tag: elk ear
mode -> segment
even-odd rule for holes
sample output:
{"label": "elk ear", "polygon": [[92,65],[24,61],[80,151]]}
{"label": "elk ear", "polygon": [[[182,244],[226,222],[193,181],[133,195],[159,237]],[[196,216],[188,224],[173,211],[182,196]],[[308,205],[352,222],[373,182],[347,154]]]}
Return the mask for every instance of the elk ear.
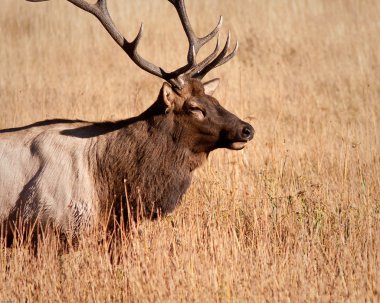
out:
{"label": "elk ear", "polygon": [[209,95],[213,95],[213,94],[217,88],[219,84],[220,80],[221,79],[217,78],[206,82],[203,84],[204,88],[205,94]]}
{"label": "elk ear", "polygon": [[166,82],[164,82],[162,88],[162,97],[164,102],[167,107],[168,110],[170,110],[174,108],[175,97],[175,93],[172,88],[170,84]]}

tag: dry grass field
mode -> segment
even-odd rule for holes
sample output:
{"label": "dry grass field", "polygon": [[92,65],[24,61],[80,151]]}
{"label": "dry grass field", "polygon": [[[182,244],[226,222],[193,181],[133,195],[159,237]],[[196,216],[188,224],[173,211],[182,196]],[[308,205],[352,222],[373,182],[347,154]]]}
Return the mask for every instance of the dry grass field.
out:
{"label": "dry grass field", "polygon": [[[236,0],[187,0],[188,12],[198,34],[206,33],[215,25],[220,14],[224,16],[224,37],[228,28],[240,44],[239,53],[232,61],[212,72],[208,78],[221,77],[222,81],[216,95],[225,107],[253,124],[257,135],[246,149],[238,152],[221,150],[212,153],[206,165],[200,169],[181,205],[169,216],[154,222],[146,221],[120,239],[120,246],[111,251],[97,241],[99,235],[95,234],[82,241],[77,249],[60,255],[55,237],[45,239],[36,255],[26,246],[0,249],[0,302],[298,302],[380,302],[380,2],[347,0],[284,1]],[[9,0],[0,0],[0,128],[8,128],[50,118],[76,118],[88,120],[122,119],[139,113],[155,100],[162,81],[138,69],[110,38],[95,18],[64,1],[37,3]],[[143,56],[169,70],[186,62],[187,43],[174,8],[166,1],[110,0],[110,10],[118,26],[129,39],[137,33],[140,21],[144,21],[145,33],[139,49]]]}

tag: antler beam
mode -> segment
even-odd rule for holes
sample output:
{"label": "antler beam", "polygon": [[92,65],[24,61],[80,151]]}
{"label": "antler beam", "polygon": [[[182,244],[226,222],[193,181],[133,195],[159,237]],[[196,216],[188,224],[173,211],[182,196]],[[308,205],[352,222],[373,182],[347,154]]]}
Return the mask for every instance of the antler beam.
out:
{"label": "antler beam", "polygon": [[98,0],[95,4],[91,4],[86,1],[82,0],[67,0],[70,2],[80,8],[94,15],[101,23],[110,35],[121,48],[125,51],[135,64],[144,70],[163,79],[167,80],[167,73],[159,67],[149,62],[140,56],[137,52],[137,48],[143,33],[143,22],[141,25],[138,34],[132,42],[127,41],[125,37],[119,32],[114,23],[108,11],[107,4],[106,0]]}

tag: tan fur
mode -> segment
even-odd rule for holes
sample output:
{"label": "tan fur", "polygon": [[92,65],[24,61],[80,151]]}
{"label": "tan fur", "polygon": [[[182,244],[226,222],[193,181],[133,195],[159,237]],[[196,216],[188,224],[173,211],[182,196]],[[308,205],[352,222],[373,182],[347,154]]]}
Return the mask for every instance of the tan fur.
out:
{"label": "tan fur", "polygon": [[33,221],[38,218],[43,225],[50,221],[54,222],[65,229],[75,222],[76,212],[84,223],[94,216],[96,205],[94,186],[94,180],[89,170],[88,151],[90,147],[94,143],[94,139],[81,140],[74,137],[64,137],[59,133],[63,130],[76,128],[88,124],[84,123],[56,123],[43,126],[30,127],[15,131],[0,133],[0,220],[9,219],[14,219],[18,216],[22,216],[23,221]]}

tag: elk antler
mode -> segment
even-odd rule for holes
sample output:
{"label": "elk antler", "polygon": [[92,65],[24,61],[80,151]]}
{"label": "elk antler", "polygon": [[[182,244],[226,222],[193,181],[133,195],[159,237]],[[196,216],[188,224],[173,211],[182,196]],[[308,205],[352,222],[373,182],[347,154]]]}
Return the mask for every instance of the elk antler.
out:
{"label": "elk antler", "polygon": [[[67,0],[80,8],[94,15],[99,20],[110,35],[116,42],[127,54],[131,58],[134,63],[144,70],[169,82],[178,88],[182,88],[186,80],[193,78],[201,79],[210,71],[214,68],[223,64],[235,56],[238,48],[238,41],[233,51],[227,55],[230,42],[230,35],[229,33],[224,47],[219,54],[219,38],[217,39],[216,48],[212,53],[199,63],[196,62],[196,57],[201,47],[217,35],[222,25],[223,19],[221,16],[216,27],[207,35],[200,38],[196,36],[192,28],[187,15],[184,0],[168,0],[176,9],[189,42],[189,46],[187,58],[187,64],[171,72],[166,72],[161,68],[149,62],[140,56],[137,52],[137,48],[143,33],[143,24],[141,24],[140,29],[135,39],[130,42],[119,32],[112,20],[107,8],[107,4],[106,0],[98,0],[94,5],[84,0]],[[40,2],[48,0],[26,0],[32,2]]]}
{"label": "elk antler", "polygon": [[192,29],[185,7],[184,0],[168,0],[173,4],[176,9],[189,42],[189,47],[187,59],[188,63],[186,66],[182,67],[171,73],[171,75],[175,78],[184,80],[188,78],[194,78],[201,79],[211,70],[216,67],[225,63],[232,58],[236,54],[238,47],[238,42],[236,42],[235,48],[230,54],[226,56],[230,42],[230,32],[228,35],[227,40],[223,49],[218,56],[219,48],[219,37],[217,38],[217,42],[215,50],[211,54],[198,64],[196,62],[196,56],[200,48],[218,34],[223,22],[223,17],[221,16],[217,26],[207,35],[201,38],[197,37]]}

